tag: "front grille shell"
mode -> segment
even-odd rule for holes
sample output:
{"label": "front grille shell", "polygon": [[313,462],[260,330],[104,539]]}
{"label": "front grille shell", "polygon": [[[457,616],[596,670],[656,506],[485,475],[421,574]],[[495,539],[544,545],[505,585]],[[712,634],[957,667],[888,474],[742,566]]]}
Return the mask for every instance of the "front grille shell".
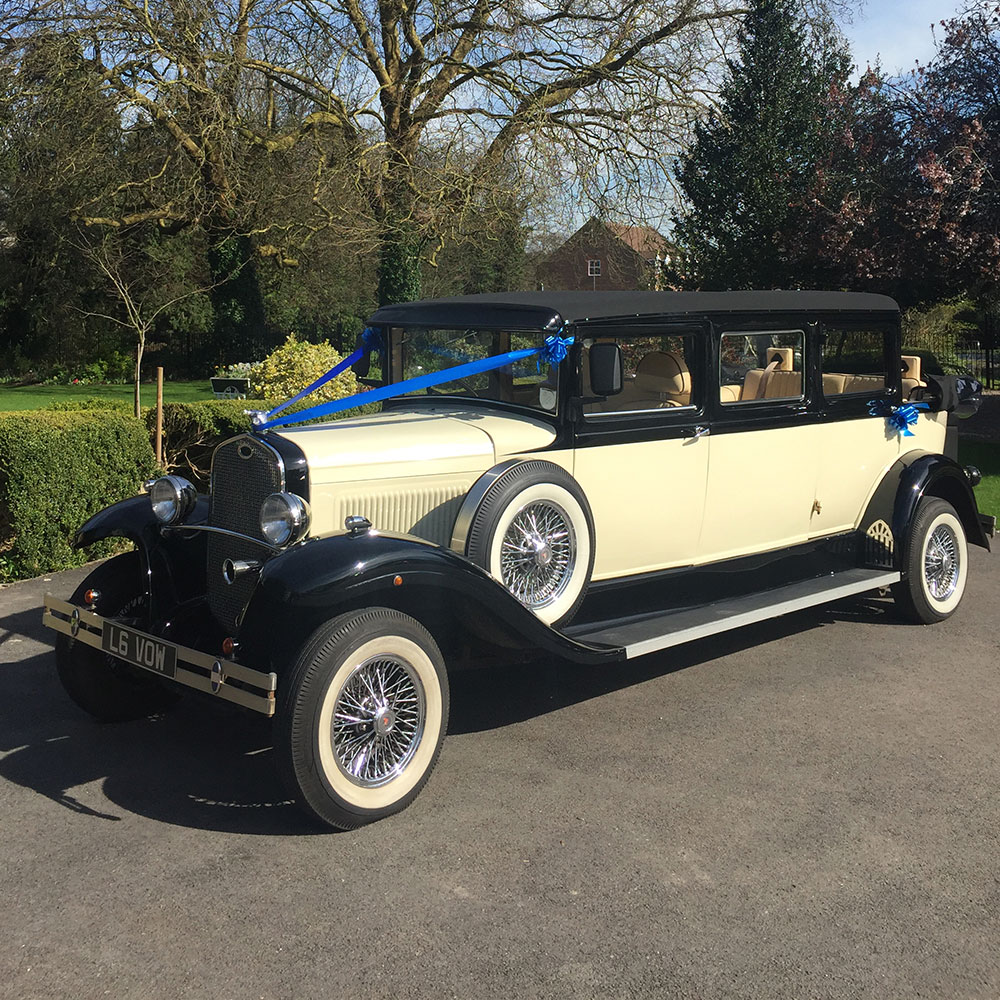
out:
{"label": "front grille shell", "polygon": [[[251,435],[242,435],[222,443],[214,452],[211,473],[210,525],[265,541],[259,522],[260,507],[267,495],[285,490],[285,469],[281,454],[267,443]],[[239,575],[232,584],[227,584],[221,574],[225,560],[262,560],[268,557],[268,549],[237,538],[211,533],[207,545],[207,593],[210,610],[225,629],[236,629],[257,581],[257,574],[252,572]]]}

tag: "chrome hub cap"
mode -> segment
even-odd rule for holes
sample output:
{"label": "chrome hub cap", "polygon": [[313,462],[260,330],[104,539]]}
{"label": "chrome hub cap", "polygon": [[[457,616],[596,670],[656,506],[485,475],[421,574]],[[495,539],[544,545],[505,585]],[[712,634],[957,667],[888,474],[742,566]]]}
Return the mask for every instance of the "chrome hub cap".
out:
{"label": "chrome hub cap", "polygon": [[501,578],[504,585],[526,608],[537,609],[552,604],[563,592],[572,576],[576,559],[576,540],[571,521],[564,509],[555,503],[547,500],[529,503],[516,513],[505,532],[501,543],[500,562]]}
{"label": "chrome hub cap", "polygon": [[941,524],[932,532],[927,544],[924,557],[924,571],[926,586],[931,596],[936,600],[942,601],[948,599],[956,590],[960,573],[960,558],[958,546],[954,533],[947,525]]}
{"label": "chrome hub cap", "polygon": [[420,680],[408,663],[398,657],[379,657],[366,660],[355,668],[341,689],[334,708],[331,736],[334,755],[341,772],[354,783],[366,788],[377,787],[395,778],[404,770],[416,751],[422,737],[425,714],[424,692]]}

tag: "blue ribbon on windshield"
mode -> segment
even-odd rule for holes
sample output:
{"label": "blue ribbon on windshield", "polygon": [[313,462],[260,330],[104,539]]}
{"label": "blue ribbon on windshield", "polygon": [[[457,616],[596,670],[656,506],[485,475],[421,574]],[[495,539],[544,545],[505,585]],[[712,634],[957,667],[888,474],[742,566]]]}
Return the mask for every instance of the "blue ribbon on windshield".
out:
{"label": "blue ribbon on windshield", "polygon": [[357,360],[365,350],[361,348],[315,383],[284,404],[266,413],[255,411],[250,413],[255,431],[293,423],[298,423],[337,413],[358,406],[376,402],[498,369],[528,358],[538,357],[538,364],[557,365],[565,358],[574,338],[562,338],[557,334],[548,336],[541,347],[513,351],[434,372],[324,403],[277,418],[277,413],[296,402]]}
{"label": "blue ribbon on windshield", "polygon": [[890,426],[903,436],[914,436],[909,427],[917,422],[920,410],[929,410],[929,404],[924,402],[908,403],[900,407],[893,406],[884,400],[874,399],[868,402],[869,413],[874,416],[884,416]]}

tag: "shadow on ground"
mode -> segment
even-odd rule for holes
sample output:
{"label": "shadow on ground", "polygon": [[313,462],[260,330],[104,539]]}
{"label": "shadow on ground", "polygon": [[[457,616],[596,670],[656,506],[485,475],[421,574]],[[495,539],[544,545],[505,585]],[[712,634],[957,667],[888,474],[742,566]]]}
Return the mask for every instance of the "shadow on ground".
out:
{"label": "shadow on ground", "polygon": [[[116,822],[124,818],[101,799],[100,808],[85,801],[99,798],[85,787],[99,781],[104,798],[120,810],[184,827],[257,835],[321,833],[290,801],[274,769],[271,720],[193,695],[186,695],[170,713],[127,724],[105,725],[96,723],[70,703],[56,679],[52,653],[48,651],[0,665],[0,776],[98,822]],[[452,678],[452,735],[499,729],[642,682],[838,620],[899,625],[889,603],[873,599],[851,601],[788,616],[630,661],[594,668],[541,659],[525,663],[500,663],[456,671]],[[49,644],[37,610],[0,617],[0,645],[24,640],[22,636]]]}

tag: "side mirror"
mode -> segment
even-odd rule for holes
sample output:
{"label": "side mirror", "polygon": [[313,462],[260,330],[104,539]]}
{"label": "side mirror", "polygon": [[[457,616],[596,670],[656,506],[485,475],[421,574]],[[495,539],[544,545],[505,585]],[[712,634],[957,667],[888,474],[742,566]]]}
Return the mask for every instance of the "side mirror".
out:
{"label": "side mirror", "polygon": [[606,397],[619,394],[623,388],[623,364],[621,351],[618,345],[613,343],[595,343],[589,349],[590,385],[591,394],[598,397]]}

